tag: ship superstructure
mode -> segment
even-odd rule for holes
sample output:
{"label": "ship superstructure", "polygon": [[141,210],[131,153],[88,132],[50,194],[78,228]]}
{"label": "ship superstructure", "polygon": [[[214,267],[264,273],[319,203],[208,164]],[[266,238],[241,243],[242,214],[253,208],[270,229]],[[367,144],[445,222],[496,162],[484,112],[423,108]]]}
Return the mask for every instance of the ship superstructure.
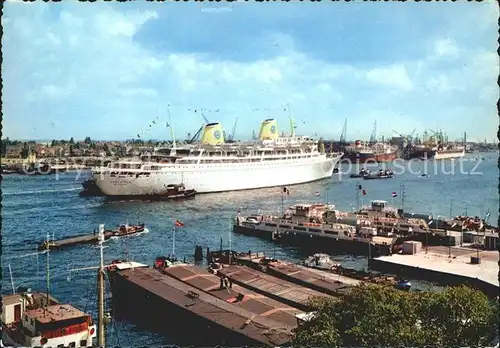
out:
{"label": "ship superstructure", "polygon": [[136,195],[153,194],[164,191],[168,185],[182,184],[186,187],[200,193],[229,191],[298,184],[319,180],[331,177],[335,166],[343,153],[325,153],[323,144],[307,136],[295,136],[293,122],[291,135],[279,137],[276,119],[267,119],[262,122],[258,141],[226,143],[221,123],[210,123],[205,125],[200,143],[177,146],[174,140],[173,147],[156,149],[152,156],[144,156],[138,160],[123,160],[110,163],[107,167],[93,169],[93,178],[101,191],[106,195]]}

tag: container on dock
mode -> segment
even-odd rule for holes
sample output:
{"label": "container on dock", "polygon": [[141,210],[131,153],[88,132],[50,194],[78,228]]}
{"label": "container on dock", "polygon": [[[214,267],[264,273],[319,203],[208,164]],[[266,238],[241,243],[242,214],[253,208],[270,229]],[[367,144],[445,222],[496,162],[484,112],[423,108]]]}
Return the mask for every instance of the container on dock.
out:
{"label": "container on dock", "polygon": [[405,241],[402,246],[402,253],[412,255],[417,254],[421,251],[422,247],[422,243],[418,241]]}
{"label": "container on dock", "polygon": [[485,240],[485,249],[488,250],[498,250],[498,246],[500,245],[499,240],[499,236],[497,233],[493,233],[489,235],[486,235]]}

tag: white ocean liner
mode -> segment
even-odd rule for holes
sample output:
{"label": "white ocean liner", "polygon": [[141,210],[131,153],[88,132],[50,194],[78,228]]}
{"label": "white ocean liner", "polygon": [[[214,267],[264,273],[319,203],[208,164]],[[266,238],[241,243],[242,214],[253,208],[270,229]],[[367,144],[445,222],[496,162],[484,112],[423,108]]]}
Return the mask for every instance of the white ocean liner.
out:
{"label": "white ocean liner", "polygon": [[105,195],[139,195],[160,193],[170,184],[184,184],[186,188],[194,189],[199,193],[230,191],[306,183],[331,177],[335,166],[343,153],[325,153],[324,145],[306,136],[299,137],[295,136],[293,122],[291,136],[279,138],[276,119],[267,119],[262,122],[258,141],[249,142],[225,143],[221,123],[205,124],[200,144],[194,145],[177,146],[174,139],[172,148],[158,149],[153,156],[143,156],[140,161],[122,160],[111,163],[106,167],[93,169],[93,178],[98,186]]}

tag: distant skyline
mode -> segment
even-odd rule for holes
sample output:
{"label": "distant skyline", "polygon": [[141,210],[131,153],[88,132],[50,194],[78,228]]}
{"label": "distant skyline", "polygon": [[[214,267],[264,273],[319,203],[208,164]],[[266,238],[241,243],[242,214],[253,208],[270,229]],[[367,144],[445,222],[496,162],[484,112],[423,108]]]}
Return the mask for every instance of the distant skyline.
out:
{"label": "distant skyline", "polygon": [[166,123],[173,124],[178,140],[194,135],[202,123],[201,108],[209,121],[222,123],[227,134],[231,134],[237,116],[236,139],[249,139],[265,118],[277,118],[279,131],[289,132],[289,116],[295,117],[297,134],[321,136],[328,139],[338,139],[347,117],[347,139],[368,139],[376,119],[378,136],[394,136],[393,130],[406,134],[415,129],[420,135],[426,129],[443,129],[452,141],[461,138],[466,130],[469,141],[495,140],[499,122],[497,112],[499,63],[497,54],[498,6],[494,1],[445,3],[441,2],[371,3],[352,2],[196,3],[97,2],[27,3],[12,0],[4,3],[3,28],[3,138],[20,139],[83,139],[122,140],[134,138],[172,140]]}

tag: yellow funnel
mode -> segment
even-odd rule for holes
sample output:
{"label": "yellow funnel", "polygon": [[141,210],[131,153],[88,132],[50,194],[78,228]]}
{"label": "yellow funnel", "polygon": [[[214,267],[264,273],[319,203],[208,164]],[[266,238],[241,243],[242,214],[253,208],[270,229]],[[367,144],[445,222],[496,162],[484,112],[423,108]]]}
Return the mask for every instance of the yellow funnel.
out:
{"label": "yellow funnel", "polygon": [[278,132],[277,123],[275,119],[268,119],[263,121],[260,129],[259,138],[261,140],[270,140],[277,139],[278,137]]}
{"label": "yellow funnel", "polygon": [[222,126],[220,123],[212,123],[205,125],[203,132],[203,134],[201,140],[202,144],[217,145],[223,144],[224,142],[224,136]]}

